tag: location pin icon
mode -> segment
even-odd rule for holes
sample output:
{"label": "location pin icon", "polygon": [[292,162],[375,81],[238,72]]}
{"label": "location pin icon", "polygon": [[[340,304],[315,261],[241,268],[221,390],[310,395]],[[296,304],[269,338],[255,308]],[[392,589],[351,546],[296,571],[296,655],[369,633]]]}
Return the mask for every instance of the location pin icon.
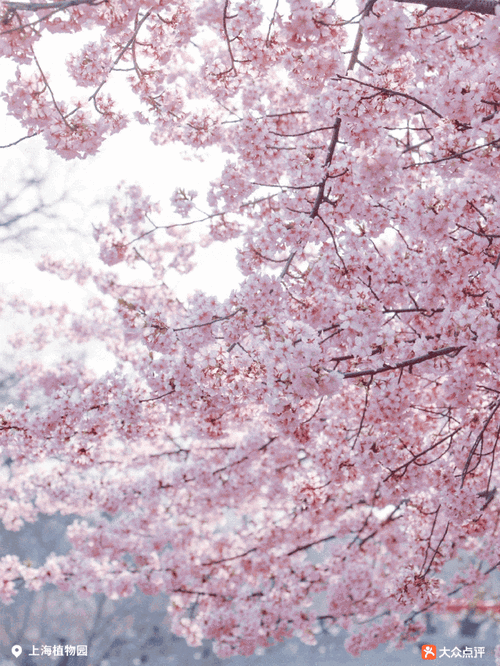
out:
{"label": "location pin icon", "polygon": [[22,647],[19,645],[14,645],[11,650],[16,659],[21,655],[22,651]]}

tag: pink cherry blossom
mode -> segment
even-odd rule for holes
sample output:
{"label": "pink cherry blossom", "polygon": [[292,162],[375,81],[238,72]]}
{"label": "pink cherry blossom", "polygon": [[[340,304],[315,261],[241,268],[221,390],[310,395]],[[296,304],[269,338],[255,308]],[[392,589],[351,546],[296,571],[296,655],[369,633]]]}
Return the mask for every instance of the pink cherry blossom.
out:
{"label": "pink cherry blossom", "polygon": [[[135,0],[57,5],[51,12],[10,0],[3,4],[0,53],[20,66],[2,94],[8,109],[28,134],[43,134],[48,148],[69,160],[95,154],[107,139],[134,120],[150,127],[155,145],[179,142],[198,160],[221,150],[226,164],[212,174],[207,193],[195,182],[166,183],[173,212],[164,211],[137,185],[120,183],[105,220],[93,220],[96,260],[92,263],[42,258],[38,268],[90,288],[84,312],[4,296],[2,313],[29,312],[34,324],[11,341],[24,354],[16,396],[23,406],[7,406],[0,416],[0,447],[9,467],[0,487],[0,518],[8,529],[17,530],[43,512],[79,516],[68,529],[71,550],[28,568],[7,553],[0,560],[0,598],[7,604],[22,584],[36,591],[48,583],[86,595],[169,594],[172,629],[194,646],[210,638],[220,656],[246,655],[295,634],[311,644],[319,617],[348,630],[347,648],[355,655],[389,641],[397,647],[422,635],[422,613],[446,611],[452,601],[462,609],[490,591],[489,581],[500,564],[498,513],[500,406],[498,351],[500,336],[500,223],[498,183],[500,129],[498,71],[499,19],[487,3],[452,3],[465,11],[390,0],[359,2],[354,37],[329,1],[295,0],[267,15],[258,2],[139,3]],[[200,290],[182,301],[170,287],[170,275],[194,269],[197,249],[218,241],[235,243],[242,280],[223,301]],[[89,29],[90,42],[63,56],[78,93],[64,97],[37,56],[39,38]],[[115,359],[114,369],[98,377],[67,352],[67,344],[100,343]],[[121,79],[138,101],[131,114],[107,90],[112,78]],[[35,354],[56,340],[61,343],[61,361],[46,368]],[[465,563],[449,582],[443,568],[460,554]],[[307,557],[311,549],[321,550],[321,561]]]}

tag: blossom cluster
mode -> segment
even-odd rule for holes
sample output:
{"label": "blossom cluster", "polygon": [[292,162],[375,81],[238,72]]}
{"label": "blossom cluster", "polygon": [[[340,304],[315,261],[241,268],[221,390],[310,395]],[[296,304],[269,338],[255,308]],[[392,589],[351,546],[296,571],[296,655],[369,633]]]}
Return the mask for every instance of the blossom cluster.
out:
{"label": "blossom cluster", "polygon": [[[20,65],[4,95],[10,111],[30,133],[43,133],[49,147],[68,159],[95,153],[110,134],[121,130],[129,118],[105,92],[106,82],[123,71],[141,107],[134,118],[151,126],[154,143],[181,142],[197,158],[215,146],[228,157],[201,203],[197,183],[173,183],[171,219],[137,186],[121,185],[109,208],[109,220],[93,226],[101,268],[45,258],[39,268],[95,289],[84,313],[4,299],[4,311],[28,311],[41,323],[16,338],[26,349],[18,395],[23,407],[7,406],[0,416],[0,448],[10,467],[0,488],[0,519],[11,530],[45,512],[79,516],[68,530],[71,551],[30,567],[7,555],[0,559],[0,597],[8,603],[22,583],[34,591],[49,583],[87,595],[169,594],[172,629],[195,646],[207,637],[221,656],[246,655],[295,633],[311,643],[318,617],[336,622],[351,633],[346,645],[354,655],[388,641],[415,640],[423,630],[418,616],[428,608],[445,609],[451,594],[469,603],[483,593],[500,562],[498,511],[500,404],[498,349],[500,334],[500,254],[498,17],[438,9],[427,12],[387,0],[359,4],[360,39],[349,54],[344,22],[330,2],[295,0],[268,17],[257,2],[114,2],[77,2],[30,22],[34,14],[7,1],[0,50]],[[199,291],[182,300],[170,290],[167,273],[192,271],[198,246],[227,240],[236,244],[242,280],[224,301]],[[69,73],[85,93],[79,101],[58,100],[33,46],[42,34],[75,31],[93,27],[97,40],[67,58]],[[64,359],[47,369],[29,355],[57,339],[70,343],[100,342],[116,358],[113,370],[96,377],[81,360]],[[475,564],[447,583],[442,568],[460,554],[468,553]],[[323,549],[320,563],[307,556],[312,549]],[[311,604],[322,593],[323,611]],[[191,229],[208,226],[201,239]]]}

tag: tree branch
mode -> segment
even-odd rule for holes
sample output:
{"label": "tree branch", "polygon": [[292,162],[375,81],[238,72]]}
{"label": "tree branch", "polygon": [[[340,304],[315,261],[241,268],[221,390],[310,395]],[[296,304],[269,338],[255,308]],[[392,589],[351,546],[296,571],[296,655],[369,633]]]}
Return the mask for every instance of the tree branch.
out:
{"label": "tree branch", "polygon": [[447,8],[473,12],[484,14],[495,15],[495,9],[499,3],[495,0],[395,0],[395,2],[402,4],[402,3],[421,4],[427,6],[428,9],[435,8]]}
{"label": "tree branch", "polygon": [[58,2],[6,2],[7,10],[12,11],[16,10],[21,11],[36,11],[48,9],[51,10],[63,10],[69,7],[76,6],[82,4],[87,4],[91,5],[95,4],[94,0],[66,0]]}
{"label": "tree branch", "polygon": [[380,91],[381,94],[386,94],[392,96],[400,96],[415,102],[420,105],[424,107],[440,118],[444,117],[429,105],[415,97],[405,93],[386,88],[381,87],[349,77],[345,76],[337,75],[338,79],[351,81],[370,88]]}
{"label": "tree branch", "polygon": [[438,357],[451,355],[456,356],[461,350],[465,348],[463,345],[458,347],[448,347],[428,352],[427,354],[403,361],[390,365],[385,364],[381,367],[374,369],[370,369],[344,373],[343,375],[345,379],[367,376],[371,376],[392,370],[399,369],[403,369]]}
{"label": "tree branch", "polygon": [[[341,118],[337,117],[334,123],[332,136],[329,144],[328,151],[323,167],[326,170],[331,164],[336,146],[338,142],[341,122]],[[318,190],[313,207],[309,215],[311,222],[318,216],[320,206],[325,200],[325,195],[324,195],[326,183],[329,177],[328,171],[318,186]],[[296,254],[294,250],[289,256],[286,264],[280,275],[280,281],[286,276],[292,261]]]}

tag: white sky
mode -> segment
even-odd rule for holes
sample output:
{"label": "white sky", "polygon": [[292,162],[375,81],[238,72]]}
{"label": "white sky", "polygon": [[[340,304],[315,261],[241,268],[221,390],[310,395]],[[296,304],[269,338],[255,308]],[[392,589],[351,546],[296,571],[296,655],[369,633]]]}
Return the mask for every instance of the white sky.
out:
{"label": "white sky", "polygon": [[[3,174],[3,189],[8,186],[10,173],[27,171],[32,162],[41,162],[50,173],[53,191],[57,190],[65,181],[69,181],[73,196],[83,202],[89,202],[96,199],[107,200],[111,197],[118,182],[139,183],[152,199],[160,201],[162,208],[161,224],[166,224],[172,214],[169,210],[169,199],[176,186],[202,191],[227,158],[213,149],[206,162],[188,161],[181,156],[182,149],[175,146],[155,146],[149,141],[149,128],[132,122],[128,128],[106,140],[98,155],[84,160],[68,162],[52,154],[48,157],[43,140],[35,138],[27,140],[14,147],[0,150],[0,168]],[[11,293],[20,291],[42,301],[68,300],[78,307],[79,297],[78,288],[68,283],[62,284],[56,277],[37,271],[32,257],[41,254],[41,247],[29,253],[16,251],[0,244],[0,281]],[[178,279],[175,287],[181,297],[199,287],[223,299],[236,287],[241,277],[235,266],[234,245],[216,243],[199,253],[197,268],[189,275]],[[65,55],[91,40],[92,32],[74,35],[49,35],[47,40],[36,47],[36,54],[46,72],[50,72],[50,81],[57,99],[67,98],[71,91],[78,92],[65,72]],[[86,245],[79,236],[61,233],[62,224],[52,229],[46,221],[48,232],[43,241],[43,250],[56,255],[79,256],[86,252],[97,253],[97,244]],[[67,219],[90,236],[91,223],[106,221],[107,214],[104,207],[85,215],[78,207],[67,208]],[[24,132],[17,121],[6,115],[5,104],[0,102],[0,145],[7,144],[23,136]],[[5,89],[5,84],[16,70],[12,62],[0,58],[0,89]],[[350,17],[358,12],[355,0],[341,0],[336,4],[343,15]],[[0,336],[0,348],[5,340],[8,328],[5,319]],[[264,6],[272,13],[276,0],[265,0]]]}

